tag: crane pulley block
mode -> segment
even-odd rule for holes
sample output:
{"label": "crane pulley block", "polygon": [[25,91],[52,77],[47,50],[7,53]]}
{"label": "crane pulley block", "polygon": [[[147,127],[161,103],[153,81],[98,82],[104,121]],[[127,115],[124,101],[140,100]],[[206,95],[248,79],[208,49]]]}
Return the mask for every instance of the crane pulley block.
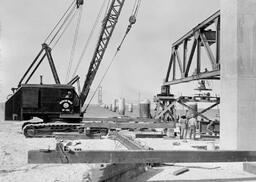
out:
{"label": "crane pulley block", "polygon": [[76,0],[76,5],[78,9],[81,5],[85,4],[84,3],[84,0]]}

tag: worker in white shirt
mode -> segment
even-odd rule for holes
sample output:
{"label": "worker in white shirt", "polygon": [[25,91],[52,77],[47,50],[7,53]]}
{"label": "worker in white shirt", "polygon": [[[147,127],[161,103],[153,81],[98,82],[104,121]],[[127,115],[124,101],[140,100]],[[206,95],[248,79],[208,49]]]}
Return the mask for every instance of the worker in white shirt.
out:
{"label": "worker in white shirt", "polygon": [[194,115],[189,119],[188,124],[190,136],[190,139],[192,139],[192,135],[194,140],[195,138],[196,132],[196,128],[197,122],[195,116]]}

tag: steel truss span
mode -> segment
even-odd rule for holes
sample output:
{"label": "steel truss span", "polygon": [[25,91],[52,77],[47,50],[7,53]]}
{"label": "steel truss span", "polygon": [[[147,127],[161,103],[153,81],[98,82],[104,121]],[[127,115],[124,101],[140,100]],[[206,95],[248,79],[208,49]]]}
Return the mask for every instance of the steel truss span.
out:
{"label": "steel truss span", "polygon": [[[187,82],[195,80],[206,79],[219,79],[220,73],[220,10],[195,27],[190,31],[174,43],[173,44],[171,50],[171,57],[169,63],[165,80],[163,85],[166,86]],[[202,68],[202,61],[208,61],[206,60],[202,60],[202,48],[204,48],[211,66],[210,68]],[[191,70],[191,66],[194,61],[196,66],[195,70]],[[215,50],[212,49],[213,45],[215,45]],[[190,47],[188,45],[191,41],[192,43]],[[182,56],[179,56],[181,52]]]}

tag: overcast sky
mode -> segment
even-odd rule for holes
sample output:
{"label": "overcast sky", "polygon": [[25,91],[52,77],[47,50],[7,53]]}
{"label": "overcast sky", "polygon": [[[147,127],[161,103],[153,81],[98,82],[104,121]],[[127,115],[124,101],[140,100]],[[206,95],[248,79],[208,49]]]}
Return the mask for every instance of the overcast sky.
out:
{"label": "overcast sky", "polygon": [[[103,99],[106,104],[115,98],[124,97],[129,101],[135,102],[138,98],[139,92],[142,99],[146,98],[151,99],[155,95],[159,93],[161,85],[165,76],[170,56],[171,44],[192,28],[218,10],[219,10],[219,0],[142,0],[137,21],[126,40],[118,56],[106,77],[102,85],[103,89]],[[39,51],[45,38],[72,0],[20,0],[16,1],[0,0],[1,42],[0,40],[1,55],[0,60],[2,84],[0,96],[0,101],[5,101],[6,97],[10,92],[10,87],[16,87],[20,79]],[[91,89],[96,88],[118,45],[126,29],[131,12],[134,0],[126,0],[124,7],[108,48]],[[103,0],[85,0],[81,25],[79,33],[78,47],[75,53],[75,63],[81,53],[81,49],[84,45]],[[61,81],[64,82],[74,33],[75,22],[67,31],[57,47],[53,51],[53,56]],[[83,82],[87,72],[97,40],[99,27],[94,34],[87,52],[79,69],[78,73]],[[44,77],[44,83],[53,83],[53,81],[47,61],[45,62],[34,76],[31,83],[39,83],[39,76],[41,73]],[[192,89],[184,85],[173,88],[176,92],[183,93]]]}

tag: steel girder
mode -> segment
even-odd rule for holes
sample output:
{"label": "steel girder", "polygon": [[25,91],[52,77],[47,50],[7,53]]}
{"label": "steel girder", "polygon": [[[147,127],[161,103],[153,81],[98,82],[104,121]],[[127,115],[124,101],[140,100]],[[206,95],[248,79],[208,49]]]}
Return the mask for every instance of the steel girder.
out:
{"label": "steel girder", "polygon": [[[164,86],[167,86],[195,80],[204,79],[220,79],[220,17],[220,10],[205,20],[191,30],[172,45],[171,57],[169,63],[165,79]],[[202,52],[201,47],[204,47],[209,61],[210,61],[211,68],[202,68],[202,61]],[[196,66],[195,70],[191,71],[192,62],[195,62]],[[209,30],[211,29],[207,29],[215,23],[214,30]],[[215,44],[215,54],[211,47],[211,46]],[[192,40],[192,44],[189,48],[188,43]],[[179,71],[180,77],[176,77]],[[182,57],[179,55],[182,50]]]}

